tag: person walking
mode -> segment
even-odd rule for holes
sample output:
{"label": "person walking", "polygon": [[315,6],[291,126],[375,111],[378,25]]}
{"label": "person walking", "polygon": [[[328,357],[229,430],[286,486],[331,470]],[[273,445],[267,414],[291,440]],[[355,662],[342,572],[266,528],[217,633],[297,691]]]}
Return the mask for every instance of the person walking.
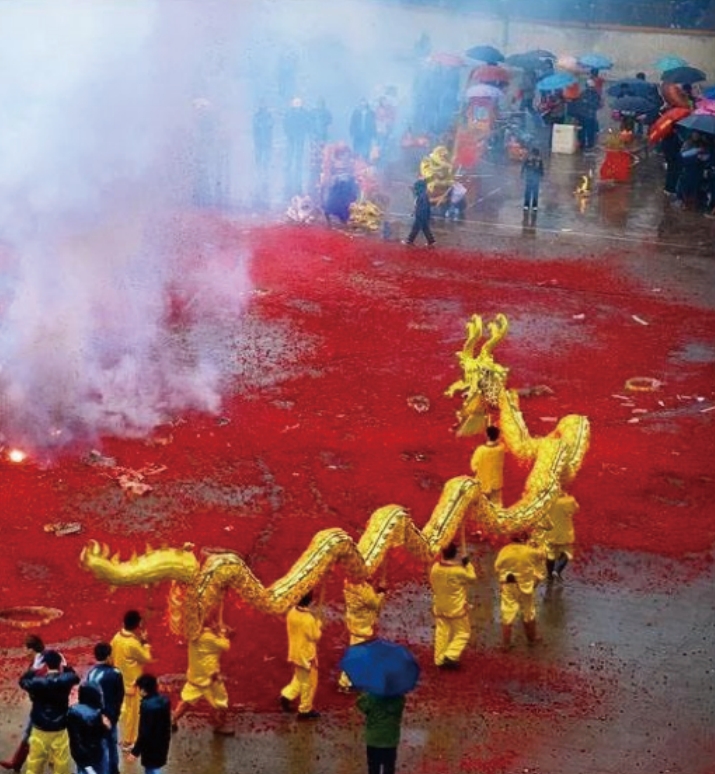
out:
{"label": "person walking", "polygon": [[490,424],[486,429],[486,442],[478,446],[471,457],[471,468],[474,476],[480,484],[481,491],[492,504],[502,507],[503,475],[505,452],[505,448],[500,439],[500,428]]}
{"label": "person walking", "polygon": [[207,702],[211,708],[214,733],[225,735],[233,735],[234,729],[226,723],[229,701],[220,663],[221,656],[230,649],[229,629],[221,624],[217,611],[212,611],[207,618],[198,638],[189,643],[186,682],[182,689],[180,701],[172,715],[172,732],[178,731],[178,722],[192,706],[203,700]]}
{"label": "person walking", "polygon": [[54,650],[46,650],[43,655],[43,669],[39,670],[31,668],[20,678],[20,687],[27,692],[32,703],[30,717],[32,728],[29,739],[29,751],[26,770],[27,774],[44,774],[47,764],[53,764],[53,774],[70,774],[71,768],[69,742],[67,730],[67,718],[70,694],[74,686],[80,682],[80,678],[68,664],[63,665],[62,655]]}
{"label": "person walking", "polygon": [[103,711],[103,695],[98,683],[85,683],[80,685],[78,695],[78,702],[70,707],[67,716],[67,728],[71,755],[77,767],[77,774],[108,774],[106,766],[106,736],[111,727],[111,722]]}
{"label": "person walking", "polygon": [[530,212],[537,213],[538,209],[540,185],[544,174],[544,167],[539,148],[533,147],[522,164],[521,175],[525,182],[524,199],[523,209],[525,213]]}
{"label": "person walking", "polygon": [[[386,593],[384,587],[374,588],[370,582],[353,583],[345,579],[344,586],[344,595],[346,610],[345,619],[349,637],[349,645],[359,644],[374,638],[375,634],[375,628]],[[345,672],[341,672],[339,679],[339,691],[348,693],[351,689],[351,681]]]}
{"label": "person walking", "polygon": [[130,763],[140,760],[146,774],[159,774],[167,762],[171,738],[171,708],[169,699],[159,693],[157,678],[152,674],[146,673],[139,676],[135,686],[141,698],[139,713],[138,735],[128,757]]}
{"label": "person walking", "polygon": [[439,667],[445,669],[458,669],[461,656],[469,641],[471,630],[467,593],[468,586],[476,581],[476,574],[468,556],[457,558],[457,544],[451,543],[442,550],[442,557],[433,564],[430,574],[430,583],[433,594],[433,613],[435,620],[434,663]]}
{"label": "person walking", "polygon": [[356,704],[357,709],[365,715],[365,730],[364,734],[367,751],[367,760],[368,774],[394,774],[396,770],[397,749],[400,741],[401,726],[405,704],[405,696],[385,697],[364,693],[358,697]]}
{"label": "person walking", "polygon": [[545,552],[525,544],[529,536],[522,533],[514,536],[511,543],[501,549],[496,558],[494,567],[500,586],[500,607],[502,638],[502,646],[505,650],[510,648],[514,621],[521,615],[526,636],[530,644],[537,642],[535,590],[539,582],[545,578]]}
{"label": "person walking", "polygon": [[105,774],[119,774],[118,737],[118,726],[125,695],[125,689],[123,677],[121,671],[114,666],[111,661],[112,649],[111,644],[104,642],[95,644],[94,651],[96,662],[86,675],[86,682],[98,686],[103,699],[103,714],[109,719],[110,725],[105,738]]}
{"label": "person walking", "polygon": [[552,505],[548,517],[551,527],[544,535],[546,550],[546,560],[547,580],[563,581],[562,574],[569,561],[573,559],[575,536],[573,517],[579,509],[579,505],[573,496],[565,494],[561,494]]}
{"label": "person walking", "polygon": [[143,672],[144,666],[153,660],[151,648],[148,642],[146,632],[143,628],[141,614],[135,610],[129,610],[124,616],[122,629],[112,638],[111,646],[114,664],[120,671],[123,677],[125,693],[120,718],[121,741],[123,749],[128,750],[136,743],[139,721],[139,711],[140,697],[137,689],[136,682]]}
{"label": "person walking", "polygon": [[322,635],[322,625],[320,619],[314,615],[310,609],[314,595],[310,592],[301,598],[297,605],[290,610],[287,616],[288,652],[288,662],[292,664],[294,671],[292,681],[281,690],[280,701],[283,712],[292,712],[292,702],[299,698],[298,720],[313,720],[319,718],[320,714],[312,708],[318,681],[318,664],[317,645]]}
{"label": "person walking", "polygon": [[423,233],[430,247],[436,243],[430,227],[431,213],[431,204],[428,193],[426,180],[422,179],[418,179],[413,186],[413,191],[415,203],[414,210],[414,221],[410,232],[407,238],[403,243],[407,245],[413,245],[416,238],[420,231]]}

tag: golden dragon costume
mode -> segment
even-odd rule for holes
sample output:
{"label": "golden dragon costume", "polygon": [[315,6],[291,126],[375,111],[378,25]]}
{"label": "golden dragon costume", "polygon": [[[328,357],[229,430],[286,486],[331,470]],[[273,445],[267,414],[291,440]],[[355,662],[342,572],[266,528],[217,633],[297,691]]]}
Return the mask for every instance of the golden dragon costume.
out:
{"label": "golden dragon costume", "polygon": [[225,594],[231,590],[253,607],[267,613],[283,615],[306,593],[320,583],[335,563],[341,564],[349,580],[357,582],[373,575],[392,548],[400,546],[427,562],[454,539],[464,519],[475,514],[486,533],[504,534],[536,526],[544,520],[563,486],[572,480],[580,468],[588,447],[589,425],[586,416],[566,415],[547,437],[530,437],[519,407],[517,392],[506,389],[508,370],[494,361],[493,349],[508,331],[507,318],[500,314],[488,325],[489,337],[476,355],[474,350],[483,337],[483,322],[476,314],[467,322],[467,339],[457,356],[464,375],[445,391],[449,397],[461,391],[464,401],[458,413],[460,435],[470,435],[480,429],[489,410],[499,409],[502,435],[509,451],[520,459],[533,463],[520,499],[508,508],[497,507],[481,494],[478,481],[466,475],[448,480],[426,525],[419,530],[404,507],[393,503],[374,511],[360,539],[356,542],[340,527],[319,531],[285,576],[265,587],[237,553],[226,551],[205,551],[200,562],[191,543],[181,548],[146,549],[146,553],[122,563],[118,555],[111,557],[108,547],[91,540],[81,553],[81,564],[98,579],[113,586],[148,585],[171,580],[169,599],[169,619],[172,632],[191,641],[200,634],[206,614],[222,605]]}

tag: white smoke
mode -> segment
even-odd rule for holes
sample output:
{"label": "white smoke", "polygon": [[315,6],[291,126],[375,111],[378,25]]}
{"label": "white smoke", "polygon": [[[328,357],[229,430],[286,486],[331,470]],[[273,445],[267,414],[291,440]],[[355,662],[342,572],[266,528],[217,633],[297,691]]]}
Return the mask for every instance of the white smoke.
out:
{"label": "white smoke", "polygon": [[176,412],[190,408],[217,412],[220,402],[222,356],[208,340],[210,329],[203,323],[200,337],[171,325],[169,294],[200,300],[192,319],[226,310],[236,317],[247,283],[240,260],[224,265],[191,266],[186,232],[174,215],[190,202],[196,162],[197,103],[206,66],[215,49],[216,16],[210,17],[210,3],[149,0],[105,2],[77,0],[29,2],[0,5],[0,424],[0,432],[9,440],[41,447],[107,433],[128,436],[141,435]]}

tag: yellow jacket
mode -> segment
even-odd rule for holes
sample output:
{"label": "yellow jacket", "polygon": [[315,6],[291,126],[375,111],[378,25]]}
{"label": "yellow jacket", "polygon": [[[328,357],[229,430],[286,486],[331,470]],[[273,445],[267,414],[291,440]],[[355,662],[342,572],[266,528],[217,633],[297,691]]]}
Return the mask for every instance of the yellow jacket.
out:
{"label": "yellow jacket", "polygon": [[365,582],[357,584],[346,582],[344,588],[344,595],[346,607],[346,623],[349,634],[355,637],[369,638],[374,635],[374,630],[384,598],[384,594],[376,592],[370,583]]}
{"label": "yellow jacket", "polygon": [[543,550],[534,548],[524,544],[512,543],[502,548],[496,558],[494,567],[500,583],[506,583],[508,575],[513,575],[520,590],[526,594],[532,593],[536,584],[546,576],[545,563],[545,554]]}
{"label": "yellow jacket", "polygon": [[197,639],[189,643],[188,654],[188,660],[187,681],[198,687],[207,687],[220,677],[220,659],[222,654],[230,649],[230,642],[226,637],[218,635],[209,628],[204,628]]}
{"label": "yellow jacket", "polygon": [[505,446],[501,443],[488,443],[478,446],[471,459],[471,468],[474,475],[479,481],[483,493],[486,494],[503,489],[503,472],[505,453]]}
{"label": "yellow jacket", "polygon": [[288,662],[304,668],[310,668],[312,664],[317,666],[317,644],[322,634],[322,623],[306,608],[296,606],[289,611],[287,617],[287,629],[289,649],[288,654]]}
{"label": "yellow jacket", "polygon": [[575,536],[573,522],[573,516],[578,511],[579,506],[575,498],[569,495],[561,495],[554,503],[549,513],[548,518],[552,526],[544,535],[546,542],[555,545],[568,545],[575,542]]}
{"label": "yellow jacket", "polygon": [[141,640],[135,633],[122,629],[113,638],[111,642],[113,662],[116,668],[120,670],[124,681],[125,691],[134,691],[136,681],[143,671],[143,666],[152,661],[151,647],[147,644],[142,644]]}
{"label": "yellow jacket", "polygon": [[467,614],[468,610],[467,599],[467,586],[476,580],[476,574],[471,562],[465,566],[458,560],[440,560],[432,566],[430,574],[430,582],[433,592],[433,612],[435,616],[446,618],[459,618]]}

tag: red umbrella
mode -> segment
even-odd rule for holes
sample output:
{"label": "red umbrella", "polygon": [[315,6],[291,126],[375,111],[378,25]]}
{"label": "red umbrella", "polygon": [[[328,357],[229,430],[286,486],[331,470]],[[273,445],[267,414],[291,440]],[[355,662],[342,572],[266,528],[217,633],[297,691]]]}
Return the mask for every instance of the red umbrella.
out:
{"label": "red umbrella", "polygon": [[467,64],[467,63],[464,57],[460,55],[447,52],[439,52],[430,55],[427,61],[431,64],[440,65],[446,67],[461,67]]}
{"label": "red umbrella", "polygon": [[495,65],[485,65],[475,68],[471,73],[469,79],[470,83],[487,83],[504,84],[509,82],[510,78],[510,74],[505,68]]}
{"label": "red umbrella", "polygon": [[649,143],[656,144],[673,132],[676,123],[687,116],[692,112],[689,108],[681,107],[674,107],[659,117],[657,121],[651,126],[648,137]]}

